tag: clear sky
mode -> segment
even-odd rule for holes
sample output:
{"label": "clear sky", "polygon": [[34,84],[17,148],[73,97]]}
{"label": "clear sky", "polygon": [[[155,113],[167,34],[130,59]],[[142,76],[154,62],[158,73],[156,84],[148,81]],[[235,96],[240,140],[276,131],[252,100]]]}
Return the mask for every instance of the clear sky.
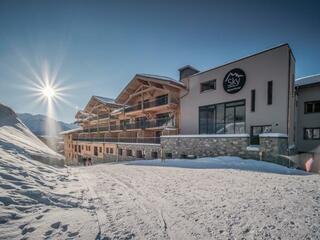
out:
{"label": "clear sky", "polygon": [[30,82],[34,77],[33,71],[40,75],[46,63],[51,73],[57,72],[57,80],[61,85],[70,87],[64,91],[69,104],[59,102],[56,117],[60,120],[72,122],[77,107],[82,108],[93,94],[114,98],[132,77],[137,73],[149,73],[178,78],[178,68],[189,63],[201,71],[286,42],[292,47],[296,60],[296,76],[299,77],[320,73],[320,18],[318,1],[227,1],[173,1],[162,0],[134,1],[76,1],[70,0],[62,1],[0,0],[0,102],[10,106],[18,112],[46,113],[46,106],[35,102],[35,97],[30,96]]}

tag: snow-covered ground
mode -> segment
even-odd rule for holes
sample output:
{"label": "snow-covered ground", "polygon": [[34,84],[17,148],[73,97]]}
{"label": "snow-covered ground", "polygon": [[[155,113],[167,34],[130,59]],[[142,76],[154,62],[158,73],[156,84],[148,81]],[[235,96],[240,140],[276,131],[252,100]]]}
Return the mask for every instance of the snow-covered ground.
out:
{"label": "snow-covered ground", "polygon": [[89,193],[94,197],[94,203],[103,235],[113,239],[251,239],[320,239],[320,175],[310,175],[303,172],[268,163],[251,160],[244,160],[234,157],[224,157],[220,158],[208,158],[192,160],[138,161],[115,164],[107,164],[72,169],[73,174],[83,180],[90,189]]}
{"label": "snow-covered ground", "polygon": [[210,158],[190,160],[152,160],[125,162],[114,164],[102,164],[89,167],[81,167],[65,169],[58,169],[28,160],[21,159],[17,167],[17,160],[11,156],[1,153],[0,218],[0,239],[82,239],[252,239],[320,239],[320,175],[314,175],[268,163],[231,157]]}

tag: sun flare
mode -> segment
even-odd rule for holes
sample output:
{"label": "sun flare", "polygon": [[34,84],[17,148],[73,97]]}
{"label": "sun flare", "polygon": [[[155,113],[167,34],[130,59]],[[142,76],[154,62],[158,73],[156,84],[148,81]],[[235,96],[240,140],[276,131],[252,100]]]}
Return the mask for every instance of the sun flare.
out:
{"label": "sun flare", "polygon": [[53,86],[47,85],[42,89],[42,92],[43,96],[49,99],[50,99],[56,96],[56,90]]}

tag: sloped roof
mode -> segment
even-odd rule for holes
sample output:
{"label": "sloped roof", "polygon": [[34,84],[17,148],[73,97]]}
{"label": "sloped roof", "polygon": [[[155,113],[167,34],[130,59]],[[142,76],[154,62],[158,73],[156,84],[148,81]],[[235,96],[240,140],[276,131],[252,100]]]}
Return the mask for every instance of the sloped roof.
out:
{"label": "sloped roof", "polygon": [[97,96],[93,95],[95,96],[91,96],[94,98],[98,101],[105,104],[116,104],[114,99],[105,97]]}
{"label": "sloped roof", "polygon": [[69,134],[72,133],[82,131],[83,129],[84,128],[81,127],[77,128],[65,131],[58,133],[61,135]]}
{"label": "sloped roof", "polygon": [[115,101],[118,103],[119,103],[123,102],[122,98],[123,98],[125,94],[128,94],[128,90],[130,86],[131,86],[138,80],[143,80],[153,82],[160,84],[163,84],[168,85],[172,87],[180,89],[184,89],[186,88],[184,84],[175,80],[172,78],[164,76],[149,74],[136,74],[133,78],[123,89],[117,97]]}
{"label": "sloped roof", "polygon": [[140,73],[141,74],[136,74],[136,76],[139,76],[143,77],[156,79],[166,81],[171,84],[176,85],[178,85],[182,87],[185,87],[184,84],[170,77],[163,76],[159,75],[150,74]]}
{"label": "sloped roof", "polygon": [[300,78],[295,80],[295,85],[296,87],[300,87],[310,85],[317,84],[319,83],[320,85],[320,74],[315,74],[317,75],[313,75],[305,77]]}

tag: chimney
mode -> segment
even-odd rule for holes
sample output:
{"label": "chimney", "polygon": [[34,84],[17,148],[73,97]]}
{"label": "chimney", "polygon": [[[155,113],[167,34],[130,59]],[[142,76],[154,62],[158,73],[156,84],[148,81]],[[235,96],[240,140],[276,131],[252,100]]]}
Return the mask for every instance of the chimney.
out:
{"label": "chimney", "polygon": [[178,69],[178,70],[180,73],[180,79],[179,77],[180,82],[183,82],[183,78],[184,79],[199,72],[200,72],[200,71],[193,67],[189,65],[187,65],[185,66]]}

